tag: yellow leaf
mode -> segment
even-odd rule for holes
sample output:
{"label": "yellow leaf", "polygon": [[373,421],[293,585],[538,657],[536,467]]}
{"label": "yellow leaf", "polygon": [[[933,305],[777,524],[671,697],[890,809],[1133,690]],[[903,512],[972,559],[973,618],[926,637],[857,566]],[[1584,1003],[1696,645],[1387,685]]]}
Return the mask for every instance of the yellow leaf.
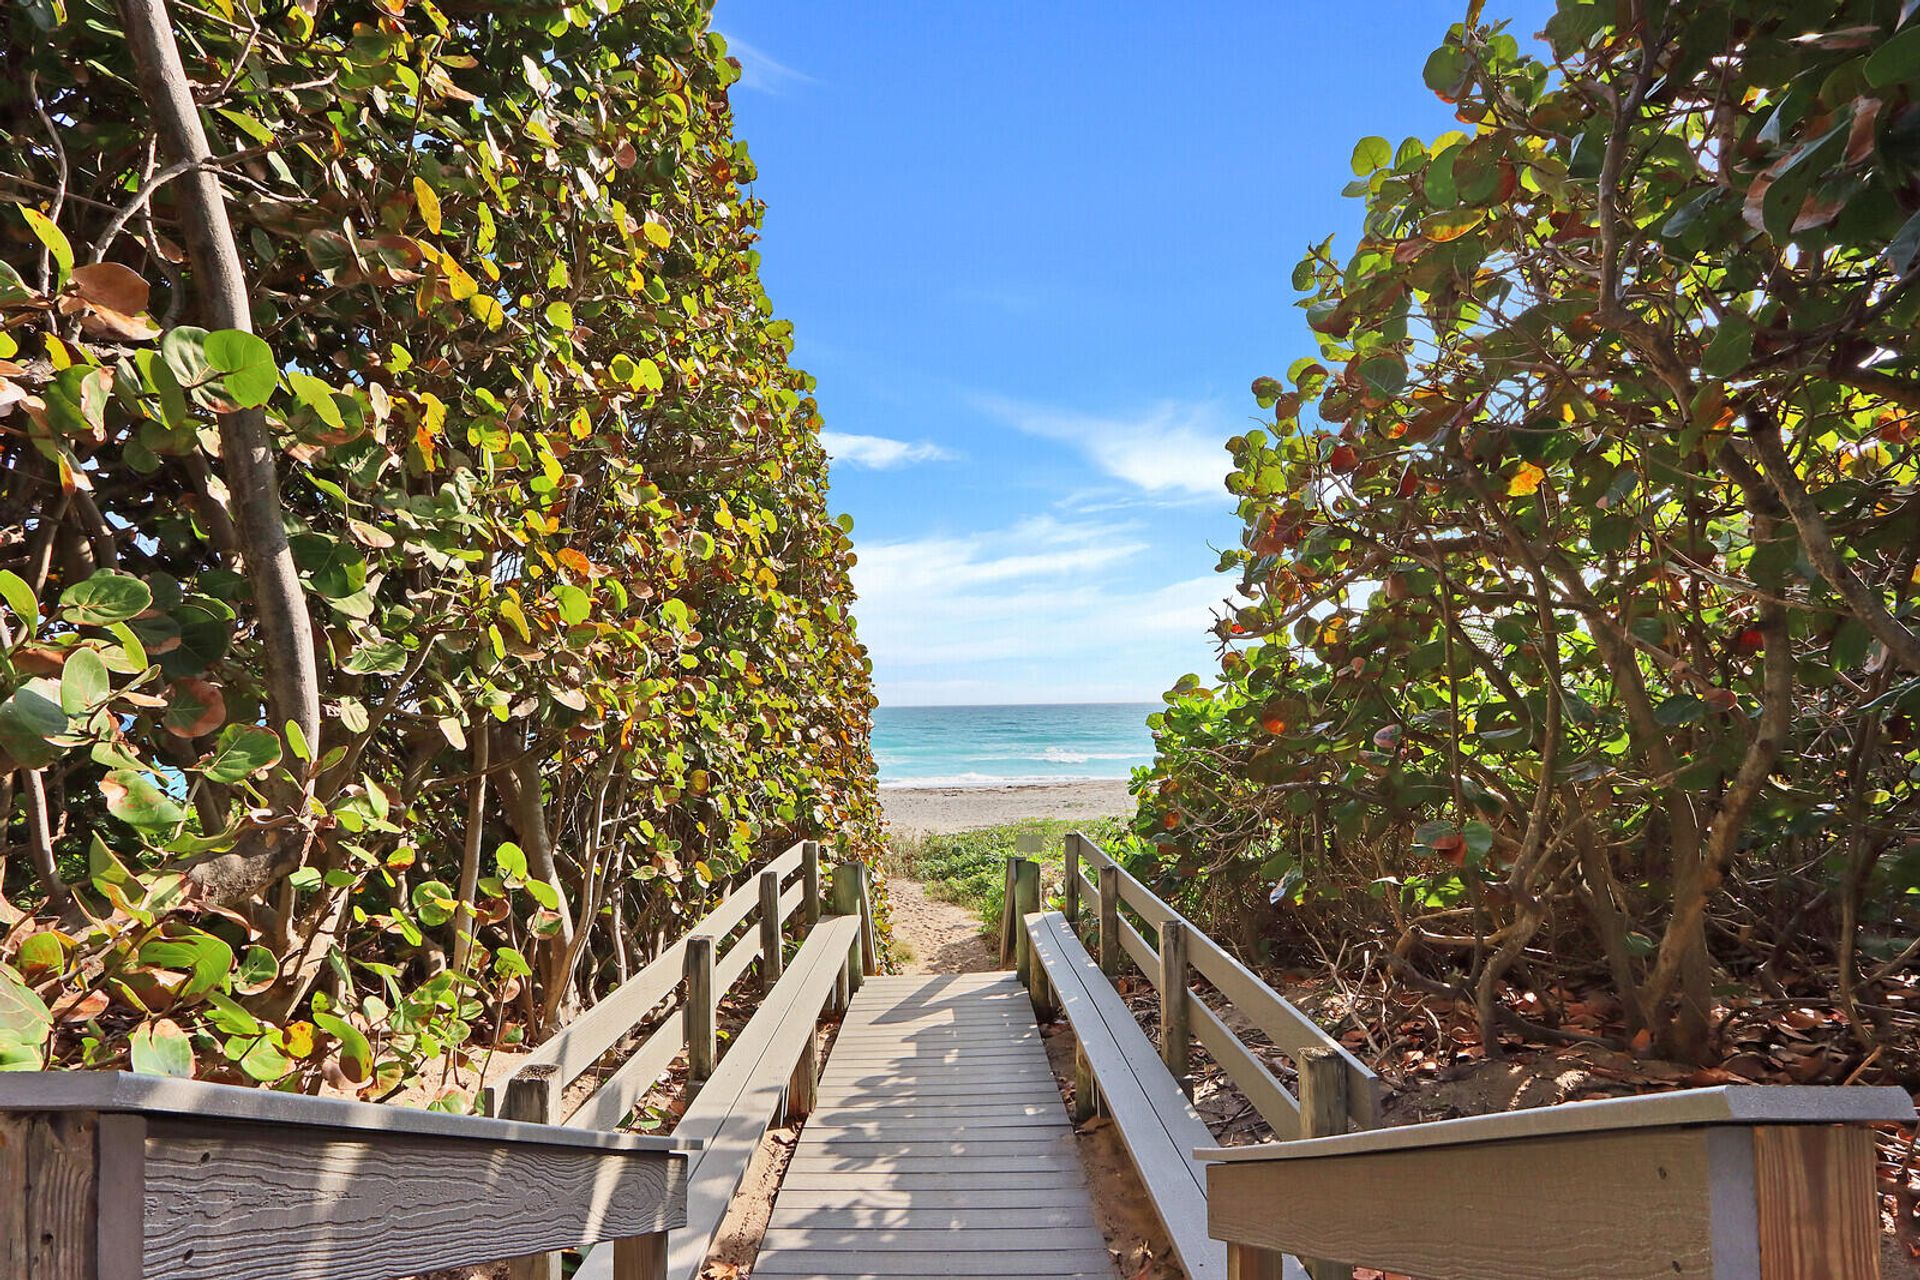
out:
{"label": "yellow leaf", "polygon": [[488,329],[495,330],[501,328],[504,322],[504,311],[499,302],[491,295],[477,294],[469,299],[469,305],[475,316],[483,321]]}
{"label": "yellow leaf", "polygon": [[1520,496],[1532,494],[1538,489],[1545,479],[1545,473],[1543,469],[1529,462],[1523,462],[1510,480],[1507,489],[1509,496]]}
{"label": "yellow leaf", "polygon": [[671,243],[671,233],[665,225],[652,221],[647,221],[642,228],[642,232],[645,238],[656,247],[664,249]]}
{"label": "yellow leaf", "polygon": [[420,214],[430,232],[436,235],[440,234],[442,227],[442,216],[439,198],[432,188],[421,178],[417,176],[413,180],[413,187]]}
{"label": "yellow leaf", "polygon": [[460,301],[472,298],[478,293],[478,285],[474,278],[449,255],[442,255],[440,266],[447,278],[450,294],[454,301]]}

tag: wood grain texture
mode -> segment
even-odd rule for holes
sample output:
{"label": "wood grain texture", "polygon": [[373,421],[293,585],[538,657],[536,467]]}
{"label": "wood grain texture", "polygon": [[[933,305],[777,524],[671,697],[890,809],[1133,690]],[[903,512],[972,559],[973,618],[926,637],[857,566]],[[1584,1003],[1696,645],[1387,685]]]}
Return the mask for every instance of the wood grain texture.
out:
{"label": "wood grain texture", "polygon": [[11,1277],[29,1276],[29,1227],[27,1213],[27,1194],[29,1182],[28,1147],[33,1118],[29,1113],[0,1113],[0,1275]]}
{"label": "wood grain texture", "polygon": [[646,1235],[621,1239],[614,1242],[613,1280],[666,1280],[668,1259],[668,1235],[662,1231]]}
{"label": "wood grain texture", "polygon": [[1169,1072],[1188,1096],[1193,1095],[1190,1073],[1193,1041],[1190,1005],[1194,1002],[1188,990],[1187,944],[1189,931],[1183,920],[1169,920],[1161,926],[1160,935],[1158,988],[1160,995],[1160,1045],[1162,1058]]}
{"label": "wood grain texture", "polygon": [[715,938],[696,933],[686,940],[685,963],[686,1016],[689,1083],[698,1085],[712,1075],[717,1051],[715,1021],[717,996],[714,966]]}
{"label": "wood grain texture", "polygon": [[1011,974],[873,979],[854,1001],[822,1075],[819,1099],[783,1179],[754,1274],[772,1276],[1046,1276],[1090,1273],[1111,1277],[1069,1125],[1024,993]]}
{"label": "wood grain texture", "polygon": [[822,910],[820,863],[820,842],[810,840],[803,842],[801,881],[803,896],[802,910],[805,924],[811,926],[821,918]]}
{"label": "wood grain texture", "polygon": [[782,926],[783,920],[780,908],[781,888],[779,874],[770,870],[762,873],[759,879],[760,983],[763,994],[771,989],[783,971],[784,936]]}
{"label": "wood grain texture", "polygon": [[[554,1123],[559,1108],[558,1069],[555,1064],[535,1064],[521,1069],[506,1081],[499,1107],[500,1118],[546,1124]],[[508,1262],[508,1280],[562,1280],[562,1258],[559,1252],[550,1251],[513,1257]]]}
{"label": "wood grain texture", "polygon": [[1421,1276],[1425,1280],[1637,1280],[1727,1280],[1714,1269],[1707,1129],[1679,1129],[1584,1135],[1350,1156],[1209,1166],[1209,1224],[1214,1236],[1234,1243]]}
{"label": "wood grain texture", "polygon": [[685,1217],[686,1157],[659,1153],[606,1153],[566,1147],[531,1147],[305,1131],[166,1119],[152,1122],[148,1139],[144,1231],[149,1275],[175,1280],[371,1280],[665,1230]]}
{"label": "wood grain texture", "polygon": [[1108,978],[1118,974],[1121,966],[1121,941],[1119,935],[1119,868],[1108,863],[1098,867],[1098,945],[1099,967]]}
{"label": "wood grain texture", "polygon": [[1880,1280],[1879,1207],[1872,1131],[1863,1128],[1819,1126],[1761,1126],[1752,1131],[1760,1280]]}
{"label": "wood grain texture", "polygon": [[27,1158],[26,1219],[29,1260],[27,1275],[33,1280],[95,1280],[98,1256],[96,1226],[98,1175],[95,1143],[100,1118],[90,1113],[35,1114],[27,1132]]}

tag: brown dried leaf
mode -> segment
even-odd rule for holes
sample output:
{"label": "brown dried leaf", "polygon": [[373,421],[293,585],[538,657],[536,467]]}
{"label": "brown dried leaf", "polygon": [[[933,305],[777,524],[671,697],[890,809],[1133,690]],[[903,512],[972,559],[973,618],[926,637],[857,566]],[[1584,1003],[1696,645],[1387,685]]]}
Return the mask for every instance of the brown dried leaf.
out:
{"label": "brown dried leaf", "polygon": [[70,287],[75,294],[91,306],[101,308],[127,316],[133,316],[147,308],[150,296],[150,286],[140,275],[122,264],[110,262],[100,262],[77,267],[73,269]]}

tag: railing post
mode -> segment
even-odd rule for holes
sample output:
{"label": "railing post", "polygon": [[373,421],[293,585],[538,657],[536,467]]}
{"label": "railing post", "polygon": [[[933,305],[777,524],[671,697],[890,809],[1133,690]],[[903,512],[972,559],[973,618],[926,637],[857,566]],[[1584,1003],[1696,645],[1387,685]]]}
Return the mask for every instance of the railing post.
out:
{"label": "railing post", "polygon": [[1190,1073],[1192,1047],[1191,1018],[1187,994],[1188,972],[1188,927],[1184,921],[1174,919],[1163,924],[1159,932],[1159,980],[1161,1011],[1161,1053],[1168,1070],[1191,1098],[1193,1085]]}
{"label": "railing post", "polygon": [[1094,1117],[1099,1112],[1099,1101],[1097,1087],[1091,1065],[1082,1044],[1076,1043],[1075,1049],[1074,1074],[1075,1083],[1074,1100],[1071,1117],[1075,1124],[1081,1124]]}
{"label": "railing post", "polygon": [[818,1038],[816,1029],[810,1029],[805,1046],[789,1082],[785,1111],[788,1122],[810,1115],[816,1106],[819,1074]]}
{"label": "railing post", "polygon": [[[499,1104],[499,1118],[510,1120],[547,1124],[557,1123],[560,1118],[556,1084],[557,1068],[549,1063],[525,1066],[506,1082]],[[561,1280],[562,1255],[557,1252],[519,1256],[508,1261],[508,1280]]]}
{"label": "railing post", "polygon": [[[1328,1047],[1303,1049],[1297,1060],[1300,1113],[1300,1137],[1304,1139],[1334,1136],[1348,1131],[1348,1081],[1345,1066],[1339,1055]],[[1302,1263],[1312,1280],[1351,1280],[1352,1266],[1321,1260],[1303,1259]]]}
{"label": "railing post", "polygon": [[1027,859],[1016,859],[1013,871],[1014,891],[1011,906],[1014,935],[1014,965],[1020,981],[1031,990],[1035,990],[1031,941],[1025,928],[1025,917],[1040,909],[1040,868],[1038,863]]}
{"label": "railing post", "polygon": [[802,841],[802,874],[803,894],[802,907],[805,923],[810,926],[818,922],[821,913],[820,842],[813,840]]}
{"label": "railing post", "polygon": [[642,1236],[619,1239],[614,1242],[613,1280],[666,1280],[668,1273],[668,1233],[662,1231]]}
{"label": "railing post", "polygon": [[1013,967],[1015,955],[1016,916],[1014,912],[1016,868],[1021,860],[1018,855],[1010,855],[1006,860],[1003,882],[1003,898],[1000,935],[1000,963],[1002,967]]}
{"label": "railing post", "polygon": [[780,902],[781,890],[779,872],[770,868],[759,875],[759,901],[761,952],[761,988],[763,993],[771,991],[783,972],[783,930],[780,915]]}
{"label": "railing post", "polygon": [[859,912],[861,919],[860,940],[863,972],[869,975],[879,973],[879,962],[873,904],[872,869],[867,863],[856,863],[859,892]]}
{"label": "railing post", "polygon": [[1083,837],[1076,832],[1066,834],[1063,844],[1064,883],[1063,890],[1063,914],[1070,924],[1078,925],[1079,916],[1081,844]]}
{"label": "railing post", "polygon": [[708,935],[695,934],[688,937],[685,954],[686,1001],[685,1020],[688,1041],[689,1083],[696,1086],[712,1075],[717,1049],[715,1022],[714,958],[715,939]]}
{"label": "railing post", "polygon": [[[837,864],[832,870],[830,885],[830,906],[833,914],[859,916],[862,909],[862,892],[861,879],[864,866],[856,861]],[[848,1001],[859,990],[864,974],[864,941],[857,935],[850,944],[845,964],[844,980]]]}
{"label": "railing post", "polygon": [[1119,933],[1119,871],[1116,866],[1107,865],[1099,868],[1098,879],[1100,893],[1099,912],[1099,960],[1102,973],[1111,978],[1119,972],[1123,953]]}

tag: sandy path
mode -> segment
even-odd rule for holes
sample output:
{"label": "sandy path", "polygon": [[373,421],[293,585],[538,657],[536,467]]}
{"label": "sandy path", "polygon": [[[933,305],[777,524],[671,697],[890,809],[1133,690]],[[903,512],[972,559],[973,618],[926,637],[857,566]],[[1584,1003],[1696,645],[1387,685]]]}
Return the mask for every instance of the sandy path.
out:
{"label": "sandy path", "polygon": [[902,954],[901,973],[910,974],[983,972],[997,968],[997,958],[980,935],[976,916],[964,907],[930,898],[921,883],[894,875],[887,882],[894,943]]}

